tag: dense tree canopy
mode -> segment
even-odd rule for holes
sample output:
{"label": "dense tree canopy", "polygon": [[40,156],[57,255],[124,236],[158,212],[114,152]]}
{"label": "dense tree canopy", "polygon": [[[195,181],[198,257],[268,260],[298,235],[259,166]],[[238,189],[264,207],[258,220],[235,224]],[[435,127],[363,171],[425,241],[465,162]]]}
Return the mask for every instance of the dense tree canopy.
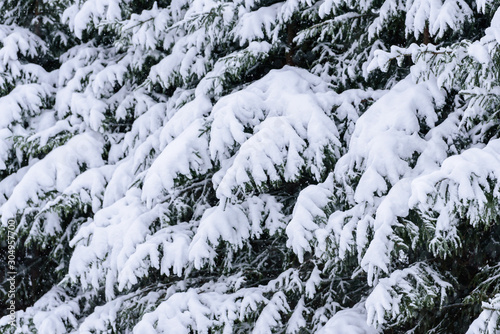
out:
{"label": "dense tree canopy", "polygon": [[[16,304],[15,322],[6,306],[1,312],[1,333],[177,333],[497,333],[500,329],[500,5],[493,0],[157,0],[0,0],[0,273],[0,297],[4,305]],[[15,269],[7,260],[15,248]]]}

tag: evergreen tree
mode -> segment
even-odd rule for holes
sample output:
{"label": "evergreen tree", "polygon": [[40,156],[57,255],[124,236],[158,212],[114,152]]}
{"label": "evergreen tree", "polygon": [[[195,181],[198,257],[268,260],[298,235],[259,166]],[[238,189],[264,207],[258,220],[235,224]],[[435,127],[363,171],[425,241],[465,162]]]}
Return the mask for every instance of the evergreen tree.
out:
{"label": "evergreen tree", "polygon": [[[8,249],[9,233],[15,220],[16,284],[16,319],[14,325],[6,308],[0,326],[4,333],[395,333],[494,333],[500,329],[499,253],[500,161],[498,79],[500,75],[500,11],[493,1],[444,0],[320,1],[95,0],[79,1],[8,1],[0,1],[1,24],[0,211],[2,248]],[[0,298],[10,303],[10,281],[2,282]],[[2,257],[2,272],[8,272],[8,251]]]}

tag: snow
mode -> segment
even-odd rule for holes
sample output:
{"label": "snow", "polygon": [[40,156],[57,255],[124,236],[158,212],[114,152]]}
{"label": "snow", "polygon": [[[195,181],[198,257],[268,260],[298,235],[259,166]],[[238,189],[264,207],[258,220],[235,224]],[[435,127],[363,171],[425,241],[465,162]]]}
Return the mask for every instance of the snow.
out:
{"label": "snow", "polygon": [[265,195],[258,197],[251,197],[246,201],[240,204],[221,204],[217,207],[211,208],[206,210],[201,218],[198,228],[189,246],[189,260],[193,262],[195,268],[201,268],[207,261],[210,265],[214,265],[214,261],[217,245],[221,242],[227,242],[235,249],[242,248],[248,241],[250,237],[260,236],[264,229],[272,234],[283,228],[282,220],[284,218],[280,211],[281,205],[272,197]]}
{"label": "snow", "polygon": [[497,43],[499,43],[500,41],[500,10],[498,9],[497,9],[491,21],[491,26],[487,28],[486,32],[486,36],[495,38]]}
{"label": "snow", "polygon": [[271,333],[270,328],[277,327],[281,326],[281,317],[280,312],[284,312],[288,311],[287,299],[283,292],[276,292],[271,299],[267,304],[262,311],[255,324],[252,334],[266,334]]}
{"label": "snow", "polygon": [[25,114],[28,110],[34,115],[39,114],[44,103],[43,100],[48,98],[51,93],[51,89],[48,85],[30,84],[25,85],[19,85],[7,96],[0,97],[0,106],[7,112],[2,112],[0,119],[0,127],[7,128],[11,123],[20,122]]}
{"label": "snow", "polygon": [[375,334],[381,332],[366,324],[366,312],[362,304],[359,304],[352,308],[339,311],[318,331],[315,333],[320,334]]}
{"label": "snow", "polygon": [[0,207],[0,211],[2,218],[2,223],[6,223],[9,218],[15,217],[17,210],[24,210],[27,206],[27,202],[32,201],[36,202],[45,191],[50,190],[62,191],[71,184],[78,175],[80,167],[84,164],[91,168],[100,167],[103,163],[100,153],[102,150],[102,141],[99,135],[88,133],[73,137],[65,146],[55,149],[39,162],[34,163],[14,188],[12,194],[6,202]]}
{"label": "snow", "polygon": [[[361,265],[368,273],[368,283],[372,284],[381,271],[388,272],[391,252],[394,246],[393,228],[398,225],[398,217],[405,217],[409,211],[408,200],[411,194],[409,187],[413,171],[410,162],[414,154],[421,155],[428,145],[426,140],[419,135],[421,122],[432,128],[437,120],[435,109],[444,103],[442,92],[430,81],[425,83],[415,84],[408,78],[399,83],[370,107],[357,121],[349,146],[349,151],[336,164],[334,173],[335,179],[349,189],[351,185],[349,179],[359,176],[359,181],[355,184],[352,195],[353,207],[343,212],[337,212],[330,216],[326,231],[335,231],[339,254],[343,258],[347,252],[351,252],[354,245],[360,254],[367,248],[365,255],[360,259]],[[425,170],[435,169],[435,162],[417,159],[419,166]],[[372,241],[367,245],[367,237],[372,229],[374,233]]]}
{"label": "snow", "polygon": [[482,307],[482,311],[479,316],[475,319],[468,329],[466,334],[475,334],[486,333],[488,334],[497,332],[498,328],[499,314],[495,311],[493,309],[498,303],[500,297],[498,294],[493,297],[487,302],[483,302],[481,306]]}
{"label": "snow", "polygon": [[[280,71],[274,71],[264,78],[250,86],[243,92],[238,92],[221,99],[213,108],[213,135],[210,142],[211,158],[229,157],[235,144],[241,144],[237,154],[231,158],[231,165],[224,166],[213,178],[219,198],[233,198],[233,194],[237,189],[236,185],[248,185],[258,188],[269,182],[293,181],[306,166],[318,180],[324,169],[323,153],[325,149],[335,154],[340,144],[335,124],[324,112],[335,104],[336,93],[328,92],[326,85],[319,79],[300,70],[286,68]],[[245,133],[245,127],[255,128],[253,135]]]}
{"label": "snow", "polygon": [[500,140],[493,140],[483,148],[472,148],[457,156],[453,156],[444,160],[440,169],[417,178],[412,183],[412,195],[409,200],[410,205],[417,207],[421,210],[427,210],[434,211],[440,214],[437,227],[438,231],[446,230],[450,228],[451,221],[442,221],[447,217],[453,217],[455,211],[460,207],[459,212],[470,220],[471,224],[475,225],[481,222],[487,222],[492,213],[488,208],[487,193],[492,194],[495,198],[499,196],[498,184],[491,187],[491,180],[498,180],[500,175]]}
{"label": "snow", "polygon": [[[500,143],[498,133],[498,74],[496,54],[500,40],[500,13],[493,1],[436,0],[382,1],[327,0],[323,1],[295,0],[272,3],[259,1],[179,0],[154,2],[147,7],[128,0],[86,0],[73,5],[44,1],[43,29],[50,35],[38,37],[12,15],[22,6],[7,1],[0,11],[6,18],[0,28],[0,214],[3,225],[16,218],[17,246],[27,251],[25,266],[33,260],[32,248],[46,250],[51,256],[39,255],[53,273],[41,273],[54,280],[42,282],[45,293],[34,305],[16,313],[18,329],[8,328],[5,316],[0,322],[0,331],[55,333],[125,332],[132,333],[251,332],[379,333],[399,324],[406,326],[427,314],[448,317],[450,299],[457,287],[452,268],[445,272],[433,258],[456,260],[456,251],[466,243],[461,229],[489,234],[499,214]],[[472,302],[484,309],[470,325],[469,333],[494,332],[498,322],[498,294]],[[298,66],[283,66],[285,52],[293,52]],[[394,22],[404,24],[399,35],[393,33]],[[480,28],[475,34],[462,29],[470,24]],[[488,267],[483,262],[476,269],[483,274]],[[420,44],[428,30],[430,44]],[[24,280],[17,288],[26,295]],[[59,46],[56,36],[67,43]]]}
{"label": "snow", "polygon": [[397,319],[400,315],[401,309],[406,309],[400,307],[402,303],[419,303],[423,300],[431,298],[438,304],[445,300],[447,293],[453,286],[444,280],[430,267],[426,264],[422,263],[418,263],[406,269],[393,271],[389,277],[381,279],[380,281],[367,298],[365,303],[367,312],[367,323],[377,327],[386,322],[386,319]]}
{"label": "snow", "polygon": [[333,195],[332,187],[333,181],[331,176],[324,183],[317,185],[311,185],[301,191],[294,207],[291,220],[287,225],[286,232],[288,237],[287,246],[292,248],[298,256],[300,261],[303,261],[304,253],[311,250],[310,242],[314,239],[314,234],[319,228],[317,221],[322,218],[326,221],[326,215],[323,210],[326,206]]}
{"label": "snow", "polygon": [[81,39],[83,32],[91,22],[96,24],[99,19],[103,19],[110,22],[121,19],[121,11],[119,3],[117,0],[91,0],[84,3],[81,7],[77,9],[73,7],[68,8],[69,12],[64,13],[64,18],[68,18],[70,21],[70,26],[73,30],[76,36]]}
{"label": "snow", "polygon": [[250,235],[249,231],[250,229],[249,222],[244,212],[237,206],[231,206],[224,208],[220,206],[206,210],[201,220],[200,224],[189,248],[189,258],[194,264],[195,268],[201,268],[203,264],[203,259],[208,258],[213,266],[216,252],[213,247],[219,243],[219,238],[230,243],[234,247],[239,248],[243,246],[243,240],[248,239]]}
{"label": "snow", "polygon": [[243,14],[239,12],[239,19],[237,24],[233,31],[235,38],[241,46],[254,41],[264,39],[265,36],[270,37],[273,35],[273,27],[276,23],[277,14],[283,5],[282,3],[277,3],[267,7],[262,7],[254,11]]}
{"label": "snow", "polygon": [[304,318],[303,314],[306,310],[305,306],[304,305],[304,298],[300,299],[291,316],[289,321],[288,322],[287,328],[285,333],[288,334],[292,334],[299,333],[301,329],[307,326],[307,324]]}
{"label": "snow", "polygon": [[[78,322],[77,318],[81,311],[78,301],[70,298],[66,295],[64,289],[56,286],[42,296],[32,307],[28,307],[25,311],[18,311],[21,317],[24,315],[29,315],[33,317],[33,323],[36,330],[39,333],[47,334],[52,333],[58,334],[67,333],[66,325],[77,326]],[[17,330],[26,331],[31,330],[23,326],[19,326]]]}
{"label": "snow", "polygon": [[443,37],[444,33],[449,29],[455,30],[462,26],[465,22],[473,13],[471,9],[465,1],[459,0],[430,0],[416,0],[410,2],[407,9],[406,20],[406,25],[407,33],[413,32],[416,38],[423,33],[426,25],[429,27],[429,31],[432,36]]}
{"label": "snow", "polygon": [[204,125],[200,120],[196,120],[188,127],[176,138],[167,145],[153,163],[146,174],[144,179],[143,194],[142,199],[147,202],[149,207],[153,205],[156,198],[160,197],[163,191],[172,192],[175,185],[175,180],[181,175],[190,179],[192,172],[203,174],[211,168],[212,164],[208,156],[208,146],[207,139],[203,132]]}

